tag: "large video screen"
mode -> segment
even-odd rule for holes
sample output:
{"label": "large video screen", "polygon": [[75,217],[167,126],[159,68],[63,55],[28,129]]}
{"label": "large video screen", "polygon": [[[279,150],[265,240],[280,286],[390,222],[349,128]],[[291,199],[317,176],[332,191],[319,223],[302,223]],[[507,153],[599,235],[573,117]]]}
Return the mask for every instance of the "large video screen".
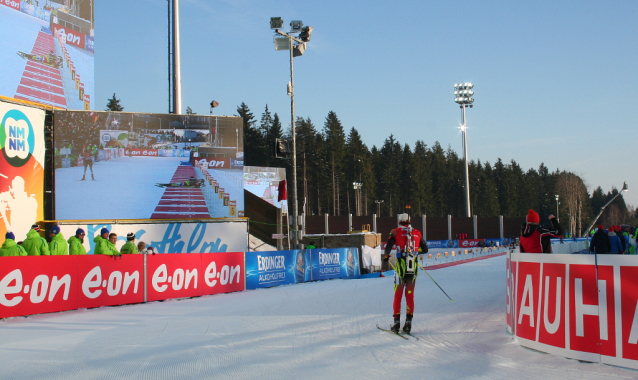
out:
{"label": "large video screen", "polygon": [[145,219],[194,219],[240,217],[244,216],[243,181],[243,127],[241,118],[224,116],[155,114],[112,112],[60,111],[54,112],[55,180],[55,218],[63,220]]}
{"label": "large video screen", "polygon": [[283,213],[287,213],[287,196],[280,196],[279,192],[282,181],[286,180],[286,169],[275,167],[262,167],[244,166],[244,189],[259,197],[277,208],[281,208]]}
{"label": "large video screen", "polygon": [[93,108],[94,100],[94,51],[93,0],[76,1],[62,0],[42,0],[38,1],[14,0],[1,0],[0,5],[0,48],[2,79],[0,83],[0,95],[12,98],[31,101],[42,104],[68,109],[88,110]]}
{"label": "large video screen", "polygon": [[7,231],[14,232],[16,242],[23,241],[32,225],[38,221],[43,220],[44,203],[43,199],[44,189],[44,131],[45,111],[5,102],[0,102],[0,177],[0,232],[0,236],[4,236]]}

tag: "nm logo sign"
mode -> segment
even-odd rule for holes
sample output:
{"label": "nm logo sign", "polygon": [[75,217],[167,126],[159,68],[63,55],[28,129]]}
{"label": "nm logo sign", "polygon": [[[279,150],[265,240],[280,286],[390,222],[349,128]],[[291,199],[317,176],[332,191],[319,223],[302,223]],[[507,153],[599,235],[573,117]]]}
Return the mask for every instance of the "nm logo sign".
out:
{"label": "nm logo sign", "polygon": [[35,142],[34,130],[27,116],[21,110],[13,109],[5,113],[0,129],[0,147],[6,160],[11,166],[20,167],[26,164],[33,153]]}

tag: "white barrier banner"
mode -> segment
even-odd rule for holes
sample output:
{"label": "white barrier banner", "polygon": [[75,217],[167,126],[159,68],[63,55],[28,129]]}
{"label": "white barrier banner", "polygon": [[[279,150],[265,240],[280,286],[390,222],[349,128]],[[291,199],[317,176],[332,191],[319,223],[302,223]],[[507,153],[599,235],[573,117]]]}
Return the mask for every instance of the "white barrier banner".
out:
{"label": "white barrier banner", "polygon": [[94,238],[99,235],[102,228],[106,228],[109,232],[117,234],[116,246],[118,250],[126,243],[126,237],[128,233],[135,233],[135,242],[145,241],[147,247],[152,246],[157,253],[201,253],[224,252],[244,252],[248,250],[248,225],[247,221],[236,221],[207,223],[203,222],[195,223],[178,222],[174,223],[140,224],[76,224],[60,225],[61,231],[66,239],[75,235],[78,228],[85,230],[84,246],[88,254],[93,254],[95,245]]}

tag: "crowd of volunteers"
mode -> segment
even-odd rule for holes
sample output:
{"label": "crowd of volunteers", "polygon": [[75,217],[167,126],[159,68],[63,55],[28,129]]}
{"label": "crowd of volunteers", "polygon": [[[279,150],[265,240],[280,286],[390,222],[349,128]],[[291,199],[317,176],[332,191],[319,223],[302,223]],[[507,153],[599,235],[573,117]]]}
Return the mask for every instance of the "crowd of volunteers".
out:
{"label": "crowd of volunteers", "polygon": [[[13,232],[7,232],[5,236],[5,240],[0,249],[0,257],[5,256],[80,255],[85,255],[87,254],[84,244],[86,233],[82,228],[78,228],[75,235],[66,240],[60,231],[60,227],[56,225],[50,228],[48,232],[49,238],[49,242],[42,234],[45,232],[35,223],[29,231],[23,240],[17,240]],[[117,238],[117,234],[111,232],[106,228],[102,228],[99,235],[94,238],[95,248],[94,254],[98,254],[112,256],[119,256],[123,254],[155,254],[156,252],[152,246],[147,247],[144,242],[135,243],[136,234],[132,233],[127,234],[127,239],[125,244],[118,250],[115,245]]]}

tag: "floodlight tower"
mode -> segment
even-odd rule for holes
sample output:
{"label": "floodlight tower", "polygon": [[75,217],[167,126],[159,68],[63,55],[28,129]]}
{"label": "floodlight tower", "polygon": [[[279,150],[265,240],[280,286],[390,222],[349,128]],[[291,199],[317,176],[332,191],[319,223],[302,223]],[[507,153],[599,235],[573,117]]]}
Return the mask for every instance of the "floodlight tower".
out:
{"label": "floodlight tower", "polygon": [[[270,25],[276,34],[274,38],[275,50],[290,50],[290,81],[287,88],[291,101],[291,121],[293,153],[292,154],[293,178],[293,192],[292,196],[293,210],[293,249],[299,248],[300,231],[298,230],[299,222],[298,218],[297,185],[296,142],[295,115],[294,90],[294,81],[293,58],[301,55],[305,52],[306,44],[310,39],[313,28],[308,26],[304,27],[302,20],[293,20],[290,24],[291,29],[289,33],[284,32],[280,30],[283,26],[283,21],[281,17],[271,17],[270,21]],[[292,35],[298,33],[298,37]]]}
{"label": "floodlight tower", "polygon": [[473,96],[474,94],[473,89],[474,85],[471,83],[461,83],[457,84],[454,84],[454,93],[455,97],[454,101],[459,104],[462,111],[462,123],[461,127],[464,151],[465,173],[466,203],[466,216],[471,218],[471,215],[469,181],[469,169],[467,148],[466,121],[466,107],[472,108],[474,100]]}

